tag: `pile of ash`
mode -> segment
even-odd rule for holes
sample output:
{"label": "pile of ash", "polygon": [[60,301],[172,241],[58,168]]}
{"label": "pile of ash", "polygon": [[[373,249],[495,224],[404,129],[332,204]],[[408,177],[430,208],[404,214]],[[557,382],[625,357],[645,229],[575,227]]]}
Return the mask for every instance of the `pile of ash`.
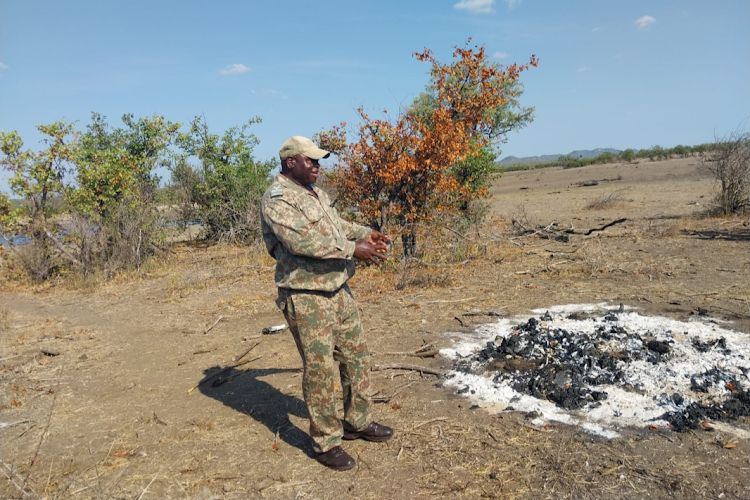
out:
{"label": "pile of ash", "polygon": [[[686,331],[678,341],[670,330],[631,328],[614,311],[598,318],[568,315],[563,322],[555,322],[552,314],[547,312],[539,318],[533,317],[498,336],[472,355],[456,357],[454,369],[458,373],[491,375],[493,384],[512,388],[515,392],[552,402],[562,409],[592,411],[609,399],[609,392],[618,388],[625,391],[651,397],[655,404],[665,409],[658,419],[667,421],[673,429],[680,431],[698,427],[705,420],[732,420],[742,416],[750,416],[750,394],[747,390],[750,368],[747,363],[733,363],[729,368],[721,359],[732,354],[725,338],[689,338]],[[709,356],[718,360],[710,369],[701,370]],[[575,328],[578,319],[586,320],[587,328]],[[691,356],[702,359],[702,363],[689,361]],[[735,359],[745,359],[745,354],[734,354]]]}

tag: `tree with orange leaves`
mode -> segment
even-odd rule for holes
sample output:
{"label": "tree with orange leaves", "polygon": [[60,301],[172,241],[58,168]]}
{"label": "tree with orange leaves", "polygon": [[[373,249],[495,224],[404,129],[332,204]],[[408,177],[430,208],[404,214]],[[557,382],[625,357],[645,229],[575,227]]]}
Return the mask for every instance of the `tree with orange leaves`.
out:
{"label": "tree with orange leaves", "polygon": [[429,106],[414,107],[394,120],[386,116],[381,119],[373,119],[360,107],[357,111],[361,121],[356,142],[347,143],[343,124],[315,136],[321,147],[338,153],[339,161],[330,177],[343,203],[355,207],[379,230],[401,232],[405,256],[416,252],[417,228],[439,213],[455,209],[462,202],[486,195],[486,186],[477,190],[456,176],[454,167],[479,152],[493,140],[494,115],[491,111],[507,105],[514,96],[507,93],[522,71],[539,64],[534,55],[527,64],[502,67],[488,63],[484,47],[469,47],[470,39],[466,46],[455,48],[451,65],[438,62],[429,49],[413,54],[417,59],[431,64],[432,85]]}

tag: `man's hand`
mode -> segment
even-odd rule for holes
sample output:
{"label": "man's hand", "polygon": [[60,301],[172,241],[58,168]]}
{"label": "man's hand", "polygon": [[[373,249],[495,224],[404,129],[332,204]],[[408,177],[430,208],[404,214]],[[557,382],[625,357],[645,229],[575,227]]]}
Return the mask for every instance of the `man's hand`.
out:
{"label": "man's hand", "polygon": [[[376,264],[386,259],[386,252],[389,248],[384,241],[381,240],[374,242],[372,236],[367,238],[356,241],[355,246],[354,257],[366,263],[367,265]],[[390,238],[378,232],[378,234],[389,239],[385,241],[390,241]],[[377,231],[373,231],[374,234]]]}
{"label": "man's hand", "polygon": [[369,238],[373,243],[384,243],[388,245],[393,242],[392,238],[376,230],[372,230],[372,232]]}

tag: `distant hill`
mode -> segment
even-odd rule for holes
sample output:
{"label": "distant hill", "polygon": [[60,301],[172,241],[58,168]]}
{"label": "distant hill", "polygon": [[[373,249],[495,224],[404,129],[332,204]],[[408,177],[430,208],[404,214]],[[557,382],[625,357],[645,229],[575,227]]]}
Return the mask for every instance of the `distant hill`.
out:
{"label": "distant hill", "polygon": [[[520,164],[525,164],[548,163],[556,160],[561,156],[566,156],[563,154],[551,154],[549,155],[536,156],[517,158],[519,157],[509,156],[504,158],[498,162],[498,165],[503,166],[508,166]],[[615,154],[621,153],[620,150],[609,148],[599,148],[591,150],[576,150],[567,154],[574,157],[589,158],[595,157],[607,152]]]}

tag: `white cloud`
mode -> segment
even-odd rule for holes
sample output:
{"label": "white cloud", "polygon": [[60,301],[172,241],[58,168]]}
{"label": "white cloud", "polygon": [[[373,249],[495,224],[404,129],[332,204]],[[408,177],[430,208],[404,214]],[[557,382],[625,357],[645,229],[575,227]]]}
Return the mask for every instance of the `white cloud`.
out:
{"label": "white cloud", "polygon": [[469,12],[476,13],[490,13],[494,11],[493,7],[496,0],[462,0],[455,4],[454,3],[454,8],[458,10],[465,10]]}
{"label": "white cloud", "polygon": [[577,72],[582,73],[587,72],[592,70],[592,68],[590,67],[585,66],[577,69]]}
{"label": "white cloud", "polygon": [[270,89],[269,90],[251,91],[253,94],[272,98],[276,98],[284,100],[288,99],[288,96],[279,91]]}
{"label": "white cloud", "polygon": [[594,27],[592,30],[592,32],[597,33],[595,32],[600,32],[603,30],[599,27]]}
{"label": "white cloud", "polygon": [[8,69],[8,66],[5,64],[1,62],[0,63],[0,69]]}
{"label": "white cloud", "polygon": [[244,73],[250,71],[250,68],[245,66],[244,64],[239,63],[231,64],[220,70],[220,75],[226,75],[239,74]]}
{"label": "white cloud", "polygon": [[501,51],[497,51],[492,54],[492,57],[495,59],[504,59],[509,57],[509,55],[507,52]]}
{"label": "white cloud", "polygon": [[513,9],[515,7],[519,4],[520,4],[522,0],[502,0],[507,6],[509,9]]}
{"label": "white cloud", "polygon": [[656,19],[652,16],[644,15],[636,20],[633,24],[637,24],[640,28],[644,28],[649,25],[656,23]]}

